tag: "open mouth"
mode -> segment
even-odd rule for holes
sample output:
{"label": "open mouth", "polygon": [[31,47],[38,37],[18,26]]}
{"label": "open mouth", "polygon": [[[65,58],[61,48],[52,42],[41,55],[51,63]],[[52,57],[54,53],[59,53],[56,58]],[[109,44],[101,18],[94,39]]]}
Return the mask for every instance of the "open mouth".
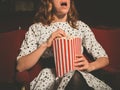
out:
{"label": "open mouth", "polygon": [[63,2],[62,1],[61,6],[67,6],[67,2]]}

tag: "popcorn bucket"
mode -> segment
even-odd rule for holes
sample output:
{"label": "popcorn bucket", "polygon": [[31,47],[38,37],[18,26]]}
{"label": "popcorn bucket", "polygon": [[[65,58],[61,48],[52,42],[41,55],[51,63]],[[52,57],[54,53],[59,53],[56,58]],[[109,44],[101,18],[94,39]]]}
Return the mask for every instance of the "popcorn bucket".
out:
{"label": "popcorn bucket", "polygon": [[81,39],[78,37],[74,37],[68,38],[62,37],[64,38],[57,38],[54,40],[53,41],[53,50],[55,63],[56,73],[58,77],[61,77],[65,74],[73,70],[74,70],[74,63],[75,57],[76,55],[80,55],[81,53]]}

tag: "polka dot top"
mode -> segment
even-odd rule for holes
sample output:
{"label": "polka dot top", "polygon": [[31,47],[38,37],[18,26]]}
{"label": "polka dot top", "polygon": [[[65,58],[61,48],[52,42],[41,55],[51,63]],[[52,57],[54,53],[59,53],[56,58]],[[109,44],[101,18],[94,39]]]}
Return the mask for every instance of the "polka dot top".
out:
{"label": "polka dot top", "polygon": [[[67,35],[70,36],[76,36],[81,38],[82,40],[82,47],[85,47],[88,52],[88,53],[93,54],[91,55],[95,58],[94,59],[101,57],[107,57],[107,55],[105,51],[102,47],[97,41],[95,38],[94,34],[93,33],[90,28],[86,24],[81,21],[77,21],[78,29],[72,28],[69,24],[68,22],[59,22],[51,23],[51,25],[47,26],[49,25],[43,25],[40,23],[36,23],[30,26],[28,31],[27,31],[25,35],[25,39],[24,39],[20,49],[20,52],[17,58],[18,60],[21,57],[26,55],[29,54],[35,50],[43,43],[47,41],[52,33],[59,29],[60,29],[64,30]],[[45,58],[43,57],[48,57],[53,56],[53,54],[52,47],[51,47],[47,49],[46,50],[43,54],[42,57]]]}

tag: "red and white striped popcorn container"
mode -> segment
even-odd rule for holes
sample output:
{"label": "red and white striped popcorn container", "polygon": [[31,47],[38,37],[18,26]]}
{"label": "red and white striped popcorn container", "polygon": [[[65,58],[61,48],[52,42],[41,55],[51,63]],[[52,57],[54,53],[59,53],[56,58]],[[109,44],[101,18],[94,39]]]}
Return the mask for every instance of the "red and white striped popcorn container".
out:
{"label": "red and white striped popcorn container", "polygon": [[76,55],[80,55],[81,53],[81,39],[78,37],[68,37],[70,38],[66,37],[66,38],[64,37],[62,38],[57,38],[54,40],[53,41],[53,50],[55,63],[56,73],[58,77],[61,77],[65,74],[73,70],[74,70],[74,63],[75,57]]}

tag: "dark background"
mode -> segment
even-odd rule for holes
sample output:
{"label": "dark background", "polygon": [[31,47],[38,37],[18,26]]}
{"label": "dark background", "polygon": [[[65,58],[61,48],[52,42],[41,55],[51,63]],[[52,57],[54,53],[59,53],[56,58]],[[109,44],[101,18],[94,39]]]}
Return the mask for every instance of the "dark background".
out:
{"label": "dark background", "polygon": [[81,19],[90,24],[91,25],[99,25],[97,26],[101,25],[106,26],[119,27],[120,25],[120,5],[119,1],[115,0],[76,0],[76,4],[79,14],[80,12]]}
{"label": "dark background", "polygon": [[[94,27],[103,26],[108,27],[112,27],[119,28],[120,26],[120,4],[118,0],[75,0],[75,4],[78,11],[80,15],[80,19],[89,25],[89,26]],[[38,2],[40,0],[0,0],[0,32],[4,32],[14,30],[20,29],[20,28],[24,29],[28,29],[29,25],[30,25],[32,24],[32,20],[34,15],[37,8]]]}

